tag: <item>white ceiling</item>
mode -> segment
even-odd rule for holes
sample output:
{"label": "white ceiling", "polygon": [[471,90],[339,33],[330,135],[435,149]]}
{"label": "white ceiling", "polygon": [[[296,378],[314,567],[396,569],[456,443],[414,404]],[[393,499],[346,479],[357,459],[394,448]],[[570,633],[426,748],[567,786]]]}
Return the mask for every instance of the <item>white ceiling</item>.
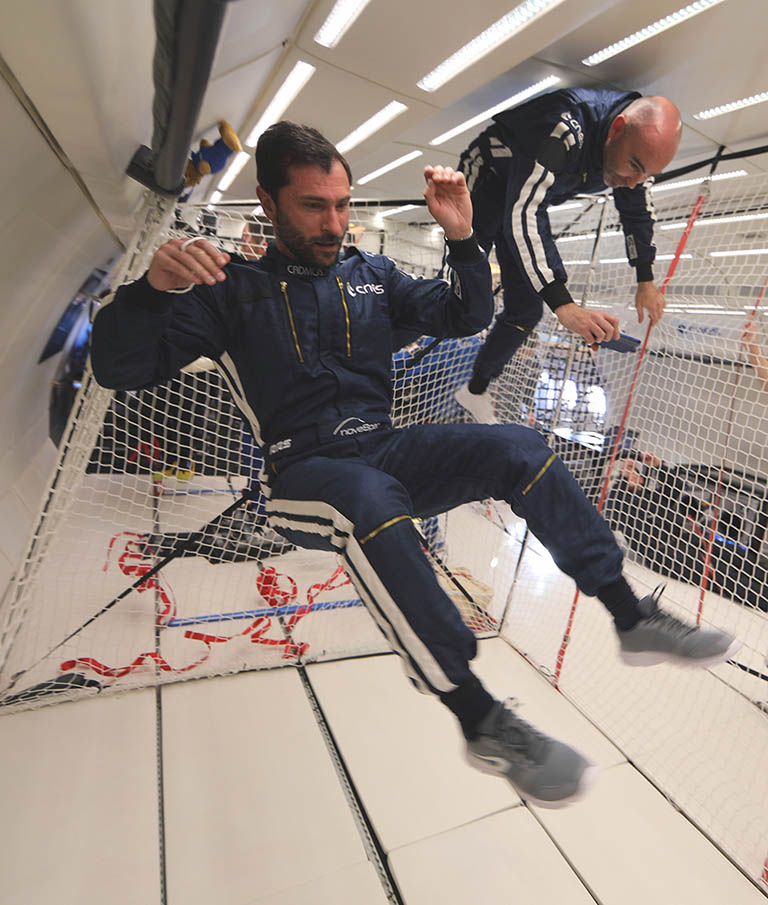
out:
{"label": "white ceiling", "polygon": [[[436,92],[426,94],[415,83],[436,65],[515,6],[515,0],[490,0],[450,5],[441,0],[372,0],[335,49],[327,50],[312,40],[335,0],[234,1],[230,3],[198,125],[198,137],[215,137],[217,120],[228,119],[244,139],[295,62],[301,58],[317,67],[316,73],[283,116],[317,127],[336,142],[391,101],[400,100],[408,110],[347,155],[355,175],[361,176],[416,148],[425,155],[359,188],[355,194],[364,198],[405,199],[422,195],[422,168],[427,161],[452,165],[480,125],[435,149],[428,144],[433,137],[550,74],[559,75],[562,86],[599,84],[667,95],[680,106],[685,126],[682,143],[672,168],[712,154],[722,142],[730,152],[768,143],[768,103],[704,122],[692,118],[699,110],[768,90],[768,57],[764,50],[768,11],[766,0],[729,0],[594,68],[581,64],[584,57],[685,5],[683,0],[566,0]],[[117,232],[126,236],[133,230],[133,215],[142,190],[123,173],[137,146],[151,142],[153,20],[150,0],[3,0],[0,16],[0,52]],[[255,168],[249,163],[224,198],[254,198]],[[750,172],[768,170],[768,154],[738,164]],[[203,200],[216,187],[212,176],[201,184],[193,200]]]}

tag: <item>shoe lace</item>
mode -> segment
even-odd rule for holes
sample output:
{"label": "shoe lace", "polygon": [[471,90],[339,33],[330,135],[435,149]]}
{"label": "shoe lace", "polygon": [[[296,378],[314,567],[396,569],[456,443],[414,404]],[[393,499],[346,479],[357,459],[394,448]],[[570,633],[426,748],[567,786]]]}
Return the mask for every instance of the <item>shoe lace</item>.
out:
{"label": "shoe lace", "polygon": [[682,638],[698,631],[698,628],[683,622],[659,607],[658,602],[666,586],[665,584],[660,584],[654,590],[651,596],[654,606],[654,610],[647,620],[648,624],[656,625],[664,629],[667,633]]}
{"label": "shoe lace", "polygon": [[519,716],[516,711],[520,701],[514,698],[509,698],[504,701],[503,709],[500,714],[497,731],[499,740],[532,761],[540,762],[550,743],[551,739]]}

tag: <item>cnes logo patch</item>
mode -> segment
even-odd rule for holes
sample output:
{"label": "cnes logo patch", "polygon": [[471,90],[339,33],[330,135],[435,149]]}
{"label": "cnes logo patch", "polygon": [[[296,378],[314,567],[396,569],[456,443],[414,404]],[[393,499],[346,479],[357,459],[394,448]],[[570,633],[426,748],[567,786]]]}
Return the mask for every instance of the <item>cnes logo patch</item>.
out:
{"label": "cnes logo patch", "polygon": [[367,283],[354,286],[347,282],[346,286],[347,292],[350,297],[354,297],[359,295],[374,294],[379,295],[384,294],[384,287],[380,284]]}

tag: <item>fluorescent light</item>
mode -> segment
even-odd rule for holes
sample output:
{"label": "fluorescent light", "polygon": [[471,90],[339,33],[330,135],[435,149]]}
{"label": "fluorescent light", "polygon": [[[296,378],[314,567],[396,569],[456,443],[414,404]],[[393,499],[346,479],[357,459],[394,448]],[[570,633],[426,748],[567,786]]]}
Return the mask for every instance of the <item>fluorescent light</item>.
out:
{"label": "fluorescent light", "polygon": [[628,36],[589,56],[581,62],[585,65],[593,66],[613,57],[634,46],[645,41],[670,28],[680,24],[690,18],[723,1],[724,0],[694,0],[696,1],[676,11]]}
{"label": "fluorescent light", "polygon": [[755,249],[745,249],[711,252],[709,256],[716,257],[729,257],[749,255],[759,255],[768,254],[768,248],[759,248]]}
{"label": "fluorescent light", "polygon": [[701,184],[708,178],[715,181],[745,176],[749,174],[744,169],[715,174],[710,177],[701,177],[666,183],[651,187],[651,191],[654,193]]}
{"label": "fluorescent light", "polygon": [[245,144],[251,147],[255,146],[260,135],[271,125],[280,120],[283,114],[316,70],[314,66],[299,60],[295,65],[278,91],[247,138]]}
{"label": "fluorescent light", "polygon": [[356,184],[360,185],[365,184],[386,173],[410,161],[422,156],[423,152],[419,150],[416,150],[400,157],[372,172],[358,179]]}
{"label": "fluorescent light", "polygon": [[567,202],[562,204],[556,205],[550,205],[547,210],[550,212],[554,212],[572,209],[582,208],[583,204],[577,201],[575,202]]}
{"label": "fluorescent light", "polygon": [[514,106],[559,82],[560,78],[553,75],[508,98],[500,103],[490,108],[431,140],[430,145],[437,146],[465,131],[491,118],[497,113]]}
{"label": "fluorescent light", "polygon": [[768,92],[762,92],[762,93],[754,95],[719,106],[713,107],[693,115],[695,119],[705,120],[729,113],[743,108],[768,101]]}
{"label": "fluorescent light", "polygon": [[[702,218],[695,221],[694,226],[728,223],[733,223],[764,219],[768,218],[768,213],[759,213],[755,214]],[[668,230],[684,228],[687,226],[687,222],[682,221],[660,226],[660,230]]]}
{"label": "fluorescent light", "polygon": [[397,101],[393,101],[346,136],[335,145],[340,154],[344,154],[359,144],[406,110],[407,106]]}
{"label": "fluorescent light", "polygon": [[563,243],[581,240],[594,239],[596,238],[596,233],[586,233],[586,234],[558,237],[555,241],[559,243]]}
{"label": "fluorescent light", "polygon": [[[561,243],[576,241],[580,240],[595,239],[596,237],[596,233],[586,233],[584,234],[559,237],[554,241]],[[622,235],[621,230],[608,230],[602,232],[601,237],[610,237]]]}
{"label": "fluorescent light", "polygon": [[548,9],[560,4],[564,0],[525,0],[516,7],[441,63],[418,82],[416,86],[428,92],[435,91],[464,70],[499,46]]}
{"label": "fluorescent light", "polygon": [[314,37],[314,41],[328,48],[332,48],[336,46],[344,34],[369,2],[369,0],[337,0],[337,1],[324,23]]}
{"label": "fluorescent light", "polygon": [[221,200],[222,196],[222,192],[217,190],[213,192],[209,200],[209,205],[215,205]]}
{"label": "fluorescent light", "polygon": [[562,261],[563,265],[567,266],[582,265],[588,265],[592,262],[588,259],[582,260],[576,260]]}
{"label": "fluorescent light", "polygon": [[[627,263],[627,257],[625,256],[620,258],[604,259],[599,260],[601,264]],[[655,259],[657,261],[673,260],[676,256],[672,254],[665,254],[663,255],[657,255]],[[679,259],[691,259],[693,255],[689,254],[681,254]]]}
{"label": "fluorescent light", "polygon": [[417,205],[411,204],[408,204],[395,208],[379,212],[379,216],[383,218],[410,210],[415,209],[419,206]]}
{"label": "fluorescent light", "polygon": [[220,180],[217,187],[222,192],[228,189],[232,183],[246,165],[250,159],[250,154],[244,151],[238,153]]}

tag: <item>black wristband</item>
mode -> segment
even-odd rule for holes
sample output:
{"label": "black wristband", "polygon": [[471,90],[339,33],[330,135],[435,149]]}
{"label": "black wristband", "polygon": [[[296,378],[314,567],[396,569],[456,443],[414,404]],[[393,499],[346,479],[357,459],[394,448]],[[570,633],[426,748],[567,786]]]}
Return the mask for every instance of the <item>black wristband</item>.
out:
{"label": "black wristband", "polygon": [[637,282],[653,282],[653,268],[651,262],[639,262],[634,265],[636,270]]}
{"label": "black wristband", "polygon": [[565,284],[559,281],[553,281],[545,286],[539,293],[550,309],[553,311],[562,306],[573,302],[573,299]]}
{"label": "black wristband", "polygon": [[480,259],[485,254],[476,239],[473,231],[468,237],[457,240],[445,239],[448,249],[448,253],[454,261],[464,263],[472,263]]}

